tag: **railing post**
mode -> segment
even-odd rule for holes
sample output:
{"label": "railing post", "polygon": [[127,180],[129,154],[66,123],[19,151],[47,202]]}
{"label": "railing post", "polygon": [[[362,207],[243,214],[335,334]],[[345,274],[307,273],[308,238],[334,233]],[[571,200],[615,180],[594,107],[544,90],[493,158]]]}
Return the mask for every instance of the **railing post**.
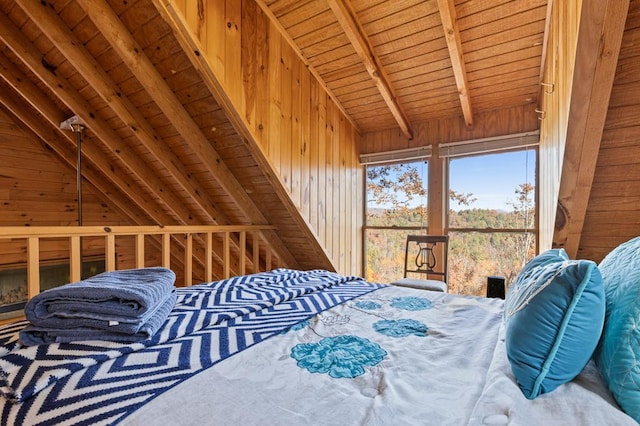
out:
{"label": "railing post", "polygon": [[110,233],[106,235],[105,266],[105,271],[114,271],[116,268],[116,264],[115,241],[115,235]]}
{"label": "railing post", "polygon": [[145,255],[144,240],[145,234],[135,234],[135,262],[136,268],[144,268],[145,264]]}
{"label": "railing post", "polygon": [[27,254],[28,258],[27,265],[28,265],[27,272],[27,280],[28,284],[27,288],[29,300],[40,292],[40,283],[39,260],[39,237],[29,237],[27,240]]}
{"label": "railing post", "polygon": [[260,233],[258,232],[253,232],[253,273],[255,273],[259,272],[260,268],[259,267],[259,249]]}
{"label": "railing post", "polygon": [[82,267],[81,254],[81,237],[77,235],[70,237],[70,282],[77,282],[81,280],[81,271]]}
{"label": "railing post", "polygon": [[223,274],[225,279],[230,277],[230,232],[226,231],[225,230],[223,240],[223,262],[224,266],[223,269]]}
{"label": "railing post", "polygon": [[184,265],[185,285],[190,287],[192,284],[192,268],[193,246],[193,235],[190,233],[186,234],[185,255]]}
{"label": "railing post", "polygon": [[171,234],[167,233],[163,233],[162,236],[162,252],[161,256],[162,260],[162,266],[166,268],[170,268],[170,254],[171,254],[170,250],[170,246]]}
{"label": "railing post", "polygon": [[239,242],[239,259],[238,266],[240,275],[246,275],[246,231],[240,231]]}
{"label": "railing post", "polygon": [[213,278],[213,271],[212,273],[213,267],[213,235],[210,231],[206,235],[206,239],[205,262],[205,282],[211,282]]}

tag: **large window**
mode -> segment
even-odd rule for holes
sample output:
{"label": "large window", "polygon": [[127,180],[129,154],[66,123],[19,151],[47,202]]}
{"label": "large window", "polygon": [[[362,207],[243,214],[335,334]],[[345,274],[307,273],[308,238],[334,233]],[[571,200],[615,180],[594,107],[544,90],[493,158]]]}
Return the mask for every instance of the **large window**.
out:
{"label": "large window", "polygon": [[494,275],[505,277],[508,286],[526,261],[535,255],[537,235],[535,180],[536,162],[536,149],[525,149],[519,151],[479,155],[449,159],[448,163],[450,196],[448,214],[448,226],[450,238],[449,267],[449,290],[455,293],[481,295],[486,294],[486,277]]}
{"label": "large window", "polygon": [[[366,193],[364,239],[364,275],[369,281],[391,282],[403,276],[405,239],[407,234],[445,233],[449,235],[448,282],[449,292],[485,296],[487,276],[503,276],[509,286],[526,261],[535,255],[537,239],[536,196],[536,176],[538,131],[506,136],[443,144],[439,145],[435,156],[431,146],[414,149],[363,155],[360,160],[366,165]],[[442,194],[442,201],[431,194],[432,205],[428,205],[428,187]]]}
{"label": "large window", "polygon": [[365,265],[365,275],[368,280],[376,282],[388,282],[401,278],[403,274],[404,256],[404,246],[407,234],[420,229],[425,234],[427,226],[427,163],[423,160],[398,164],[366,166],[366,188]]}

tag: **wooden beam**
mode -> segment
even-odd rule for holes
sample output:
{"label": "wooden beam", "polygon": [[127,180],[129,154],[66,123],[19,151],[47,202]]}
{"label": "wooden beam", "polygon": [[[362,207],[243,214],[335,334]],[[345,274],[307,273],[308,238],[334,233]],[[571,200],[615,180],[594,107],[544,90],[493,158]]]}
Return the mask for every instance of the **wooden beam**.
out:
{"label": "wooden beam", "polygon": [[215,203],[203,186],[193,178],[175,154],[161,140],[152,127],[140,112],[122,92],[111,78],[89,53],[82,44],[61,20],[48,6],[42,6],[39,2],[25,1],[18,1],[21,7],[67,59],[127,126],[133,134],[168,172],[170,176],[181,188],[187,192],[193,201],[200,209],[200,214],[205,223],[222,224],[229,224],[228,219],[216,208]]}
{"label": "wooden beam", "polygon": [[455,5],[454,0],[437,0],[450,58],[465,122],[468,127],[473,126],[473,115],[470,97],[468,91],[468,86],[466,69],[459,31],[456,19]]}
{"label": "wooden beam", "polygon": [[[91,107],[78,92],[72,89],[73,85],[61,75],[52,73],[43,65],[42,56],[32,43],[25,39],[18,29],[4,14],[0,14],[0,37],[43,83],[82,120],[97,138],[102,141],[109,150],[114,153],[130,174],[135,175],[151,194],[161,200],[165,210],[177,218],[166,224],[175,223],[176,219],[179,224],[189,224],[189,220],[183,219],[191,217],[190,212],[176,196],[156,178],[154,171],[122,141],[108,123],[98,117]],[[86,144],[83,148],[85,156],[94,163],[103,162],[104,152],[94,144]],[[110,170],[106,175],[114,174]],[[152,212],[146,212],[150,217]],[[113,166],[109,165],[108,170]]]}
{"label": "wooden beam", "polygon": [[558,201],[558,214],[554,236],[554,247],[564,247],[570,257],[576,257],[583,231],[584,221],[606,118],[629,6],[629,0],[609,0],[605,2],[583,1],[576,52],[575,65],[569,110],[568,126]]}
{"label": "wooden beam", "polygon": [[405,111],[396,96],[392,85],[380,60],[376,54],[366,34],[360,24],[355,13],[350,6],[345,0],[327,0],[329,5],[346,35],[365,67],[374,82],[384,101],[391,112],[402,132],[408,140],[413,138],[413,133],[410,122]]}
{"label": "wooden beam", "polygon": [[[78,3],[107,40],[118,55],[135,76],[145,76],[138,80],[192,150],[200,157],[209,160],[202,162],[211,174],[218,182],[228,196],[235,202],[238,207],[249,219],[253,224],[267,224],[267,220],[226,165],[223,160],[196,124],[130,33],[110,7],[104,0],[78,0]],[[271,232],[272,241],[269,241],[290,266],[294,268],[297,263],[276,234]]]}
{"label": "wooden beam", "polygon": [[[59,130],[58,125],[63,118],[62,114],[48,97],[42,95],[39,89],[4,55],[0,52],[0,77],[16,91],[16,94],[7,88],[0,91],[0,102],[16,120],[24,125],[23,131],[47,145],[70,167],[76,169],[76,153],[69,148],[75,143],[75,138],[71,132]],[[135,224],[148,223],[149,219],[157,223],[170,223],[173,219],[167,215],[142,193],[132,187],[126,176],[101,156],[95,164],[104,174],[97,171],[92,167],[85,167],[83,174],[93,192],[114,208],[120,210],[122,216],[127,217]],[[36,110],[31,110],[20,102],[20,96]],[[85,150],[95,148],[85,144]],[[0,25],[4,16],[0,15]],[[115,268],[115,257],[112,262]],[[179,246],[183,245],[178,241]]]}
{"label": "wooden beam", "polygon": [[[0,77],[15,90],[16,95],[9,90],[0,90],[0,101],[16,119],[24,125],[23,131],[33,135],[34,139],[40,139],[54,151],[62,161],[72,168],[76,169],[76,155],[70,148],[75,141],[72,132],[62,132],[53,127],[63,119],[62,114],[48,97],[42,95],[38,88],[8,60],[6,56],[0,53]],[[85,167],[83,174],[94,190],[106,202],[120,210],[125,217],[129,217],[134,223],[140,223],[143,216],[146,222],[149,217],[153,218],[163,214],[151,202],[148,198],[141,196],[134,191],[127,193],[126,189],[130,184],[118,172],[107,178],[92,167]],[[44,122],[34,111],[29,109],[19,101],[20,95],[46,120]],[[104,160],[94,163],[100,171],[110,171],[109,166]],[[132,208],[136,205],[147,206],[141,216],[140,209]],[[122,194],[127,194],[125,198]]]}

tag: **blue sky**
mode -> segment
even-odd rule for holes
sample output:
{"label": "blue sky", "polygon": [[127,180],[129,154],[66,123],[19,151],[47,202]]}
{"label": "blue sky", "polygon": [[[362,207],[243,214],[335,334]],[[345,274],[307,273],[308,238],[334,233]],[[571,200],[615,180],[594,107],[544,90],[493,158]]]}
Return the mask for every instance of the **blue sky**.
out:
{"label": "blue sky", "polygon": [[[535,186],[535,170],[536,154],[534,150],[529,150],[458,158],[450,160],[450,188],[459,193],[470,194],[477,200],[469,206],[459,206],[456,202],[451,202],[450,209],[459,210],[471,208],[492,209],[511,211],[512,207],[507,203],[516,201],[515,190],[523,183],[529,183]],[[426,183],[427,170],[424,162],[414,163]],[[415,199],[411,205],[425,204],[426,200]],[[375,203],[370,201],[369,207],[375,207]],[[397,195],[402,197],[402,193]]]}
{"label": "blue sky", "polygon": [[[450,163],[450,188],[458,192],[465,193],[472,193],[477,200],[469,207],[476,208],[485,208],[511,210],[507,202],[516,200],[515,189],[522,183],[529,183],[535,186],[535,151],[529,151],[521,151],[452,159]],[[455,210],[460,209],[456,203],[452,203],[451,208]]]}

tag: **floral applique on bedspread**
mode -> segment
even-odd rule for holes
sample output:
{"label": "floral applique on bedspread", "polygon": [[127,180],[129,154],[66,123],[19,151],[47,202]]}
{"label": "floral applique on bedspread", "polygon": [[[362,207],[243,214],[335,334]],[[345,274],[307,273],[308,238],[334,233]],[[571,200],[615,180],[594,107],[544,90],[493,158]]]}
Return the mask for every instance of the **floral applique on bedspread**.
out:
{"label": "floral applique on bedspread", "polygon": [[[365,368],[379,365],[387,355],[383,342],[376,341],[376,337],[381,335],[394,338],[427,337],[429,329],[425,323],[416,319],[401,317],[416,312],[429,310],[435,305],[428,297],[410,296],[394,297],[387,299],[373,295],[346,304],[340,314],[330,312],[318,315],[317,321],[306,321],[304,328],[322,339],[315,343],[299,343],[291,348],[290,357],[297,361],[297,366],[313,373],[324,373],[333,378],[354,378],[365,374]],[[353,315],[360,315],[366,318],[378,320],[364,327],[377,333],[367,338],[351,334],[342,334],[348,329],[352,314],[348,310],[353,309]],[[362,323],[354,326],[353,331],[361,333]],[[336,334],[332,336],[325,336],[327,332]],[[338,322],[336,318],[343,319]]]}
{"label": "floral applique on bedspread", "polygon": [[[368,283],[357,277],[347,277],[325,271],[296,271],[284,269],[245,277],[239,277],[203,285],[179,289],[178,303],[159,332],[149,340],[127,345],[97,341],[22,347],[17,341],[17,334],[24,324],[0,329],[0,341],[5,345],[0,351],[0,393],[18,404],[4,404],[0,423],[11,424],[21,418],[37,424],[54,424],[63,420],[50,414],[58,407],[73,403],[78,405],[74,413],[84,419],[120,419],[181,381],[242,350],[292,327],[329,308],[367,293],[380,289],[381,285]],[[30,398],[45,389],[49,394],[46,398]],[[123,370],[134,374],[123,375]]]}

